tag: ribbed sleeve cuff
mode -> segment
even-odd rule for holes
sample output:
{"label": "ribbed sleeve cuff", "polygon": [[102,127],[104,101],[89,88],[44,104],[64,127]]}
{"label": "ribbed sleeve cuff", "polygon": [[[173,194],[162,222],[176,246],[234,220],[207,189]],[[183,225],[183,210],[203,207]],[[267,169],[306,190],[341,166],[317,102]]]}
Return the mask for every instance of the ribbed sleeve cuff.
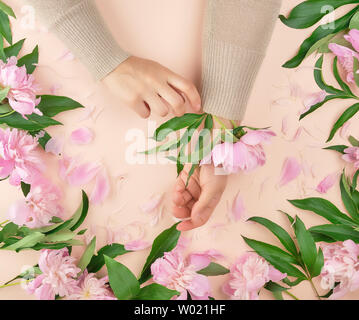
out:
{"label": "ribbed sleeve cuff", "polygon": [[130,56],[120,48],[113,37],[108,30],[106,25],[99,13],[93,0],[85,0],[72,8],[62,16],[50,27],[84,64],[92,74],[96,81],[103,78],[117,67],[121,63]]}
{"label": "ribbed sleeve cuff", "polygon": [[264,54],[253,51],[231,44],[221,42],[211,38],[206,41],[205,53],[203,58],[202,83],[202,102],[205,112],[213,114],[231,120],[242,120],[244,116],[247,104],[258,72],[264,58]]}

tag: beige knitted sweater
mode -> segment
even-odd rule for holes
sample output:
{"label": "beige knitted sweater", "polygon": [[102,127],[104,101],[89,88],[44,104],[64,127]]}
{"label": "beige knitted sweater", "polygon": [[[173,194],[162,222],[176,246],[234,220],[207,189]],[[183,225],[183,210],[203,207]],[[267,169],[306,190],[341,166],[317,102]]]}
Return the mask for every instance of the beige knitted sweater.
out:
{"label": "beige knitted sweater", "polygon": [[[203,57],[202,104],[205,112],[211,113],[227,119],[242,120],[254,82],[263,60],[279,11],[281,0],[207,0],[204,39]],[[94,0],[27,0],[27,2],[34,6],[44,22],[69,48],[87,67],[96,80],[102,79],[130,55],[120,48],[108,30],[93,1]]]}

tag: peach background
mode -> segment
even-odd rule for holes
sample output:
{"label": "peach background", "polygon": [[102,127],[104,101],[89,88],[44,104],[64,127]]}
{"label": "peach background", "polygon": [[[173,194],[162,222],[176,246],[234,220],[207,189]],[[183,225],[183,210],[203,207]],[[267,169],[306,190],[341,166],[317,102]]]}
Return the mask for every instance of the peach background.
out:
{"label": "peach background", "polygon": [[[319,217],[295,209],[285,200],[307,196],[321,196],[314,190],[318,183],[328,174],[341,171],[345,164],[336,153],[322,150],[331,126],[349,102],[339,101],[328,103],[326,107],[299,123],[298,112],[303,108],[302,101],[291,96],[289,81],[296,83],[308,93],[318,92],[312,76],[313,58],[308,59],[298,71],[281,69],[281,64],[293,55],[300,42],[309,34],[309,30],[295,31],[278,22],[264,63],[254,89],[244,123],[258,127],[271,126],[278,135],[271,146],[266,147],[268,158],[267,164],[252,174],[232,176],[222,200],[208,224],[204,227],[185,234],[192,239],[191,250],[218,249],[227,257],[221,263],[227,266],[248,249],[240,235],[277,244],[271,234],[258,225],[242,222],[228,222],[226,202],[231,202],[236,193],[240,190],[247,210],[246,217],[257,215],[269,218],[289,228],[287,221],[276,210],[281,209],[293,214],[299,214],[308,227],[325,221]],[[20,0],[7,0],[16,12],[18,20],[13,22],[15,41],[27,37],[23,53],[28,52],[38,43],[40,47],[40,65],[35,74],[43,92],[48,93],[52,85],[61,85],[56,94],[69,96],[81,102],[87,107],[96,107],[97,118],[79,123],[83,110],[70,112],[57,117],[65,126],[49,129],[54,137],[66,137],[65,154],[80,155],[86,160],[102,160],[111,175],[112,194],[102,206],[91,206],[86,224],[99,236],[98,249],[105,241],[103,228],[111,216],[115,227],[125,226],[134,221],[150,222],[151,217],[141,212],[139,205],[145,202],[152,194],[165,193],[164,216],[156,226],[146,228],[146,239],[150,241],[161,231],[174,223],[170,210],[170,192],[176,176],[174,165],[131,165],[125,162],[125,151],[130,142],[125,142],[125,133],[132,128],[139,128],[147,132],[147,122],[142,120],[108,94],[102,86],[93,82],[84,67],[77,61],[58,60],[66,48],[51,34],[47,33],[38,23],[34,29],[26,27],[27,9]],[[132,54],[157,60],[177,72],[197,82],[200,78],[201,34],[204,0],[109,0],[97,2],[111,29],[122,46]],[[37,263],[38,253],[29,251],[18,253],[0,251],[0,285],[19,273],[24,265],[30,266]],[[288,155],[313,166],[314,177],[307,177],[302,173],[296,180],[281,188],[277,186],[283,162]],[[0,221],[5,220],[8,207],[17,199],[21,198],[21,191],[3,182],[0,186]],[[96,137],[92,144],[82,147],[72,145],[68,138],[72,130],[85,125],[94,130]],[[138,275],[149,250],[124,255],[119,259]],[[65,206],[70,216],[80,201],[80,190],[68,186],[58,181],[65,193]],[[0,288],[0,299],[34,299],[19,287]],[[302,299],[315,298],[308,283],[303,283],[291,291]],[[225,298],[220,289],[227,276],[211,278],[214,298]],[[337,184],[324,197],[332,201],[342,209]],[[57,180],[57,158],[48,155],[49,171]],[[291,125],[287,136],[280,133],[283,117],[288,117]],[[284,13],[302,0],[285,0],[280,11]],[[119,174],[126,174],[127,178],[119,191],[115,177]],[[304,128],[303,134],[295,142],[291,141],[299,126]],[[356,119],[351,125],[350,134],[359,136]],[[272,299],[271,295],[264,289],[261,294],[261,299]],[[346,143],[338,134],[332,144]],[[359,293],[352,293],[345,298],[359,299]],[[78,256],[82,253],[80,247],[73,252]],[[224,225],[215,231],[215,226],[220,224]],[[121,213],[113,214],[123,207]]]}

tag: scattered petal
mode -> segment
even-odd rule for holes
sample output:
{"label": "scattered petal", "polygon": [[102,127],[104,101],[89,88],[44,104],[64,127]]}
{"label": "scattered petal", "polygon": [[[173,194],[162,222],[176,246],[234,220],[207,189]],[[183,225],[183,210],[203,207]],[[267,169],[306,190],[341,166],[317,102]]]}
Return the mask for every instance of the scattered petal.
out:
{"label": "scattered petal", "polygon": [[161,203],[163,198],[163,194],[158,194],[160,195],[155,195],[151,197],[148,201],[140,206],[141,210],[145,213],[150,213],[157,209],[160,204]]}
{"label": "scattered petal", "polygon": [[151,246],[151,243],[147,242],[148,241],[139,240],[136,240],[129,242],[124,245],[125,249],[129,251],[140,251],[146,249]]}
{"label": "scattered petal", "polygon": [[90,197],[90,202],[94,204],[102,204],[104,201],[108,196],[110,192],[110,184],[108,175],[106,170],[102,169],[97,175],[96,178],[96,182],[95,187]]}
{"label": "scattered petal", "polygon": [[83,127],[73,131],[71,134],[71,141],[76,144],[81,145],[85,145],[91,143],[94,137],[94,136],[93,132],[89,129],[85,127]]}
{"label": "scattered petal", "polygon": [[328,190],[332,188],[336,183],[337,181],[338,173],[336,172],[325,177],[318,185],[316,189],[318,192],[323,194],[328,192]]}
{"label": "scattered petal", "polygon": [[51,153],[57,156],[62,154],[64,147],[64,140],[62,139],[52,137],[46,144],[45,147],[45,152],[50,153]]}
{"label": "scattered petal", "polygon": [[287,184],[298,177],[298,176],[301,172],[302,168],[301,166],[295,158],[291,157],[289,157],[284,161],[280,180],[279,185],[281,187]]}
{"label": "scattered petal", "polygon": [[238,193],[233,201],[230,213],[230,219],[234,221],[238,221],[242,219],[246,210],[244,204],[243,199],[239,192]]}

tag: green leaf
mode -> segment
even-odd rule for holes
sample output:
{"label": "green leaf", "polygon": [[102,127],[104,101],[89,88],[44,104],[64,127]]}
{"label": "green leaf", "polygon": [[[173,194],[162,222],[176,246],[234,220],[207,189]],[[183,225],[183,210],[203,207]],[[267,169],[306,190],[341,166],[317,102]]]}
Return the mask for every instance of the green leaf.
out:
{"label": "green leaf", "polygon": [[203,121],[204,115],[202,114],[198,114],[188,113],[186,114],[185,114],[181,117],[175,117],[161,125],[160,127],[156,129],[154,136],[155,141],[163,141],[170,133],[190,126],[202,118]]}
{"label": "green leaf", "polygon": [[352,146],[359,147],[359,141],[355,138],[353,136],[349,136],[348,140]]}
{"label": "green leaf", "polygon": [[336,241],[342,241],[349,240],[349,239],[357,243],[359,243],[359,232],[353,229],[355,228],[352,227],[347,225],[335,224],[324,224],[326,225],[321,225],[312,227],[308,230],[312,233],[320,234],[326,236],[335,240]]}
{"label": "green leaf", "polygon": [[352,97],[345,95],[328,95],[323,101],[319,103],[314,105],[306,112],[300,115],[300,120],[304,118],[308,115],[312,113],[321,107],[326,103],[332,100],[339,99],[351,99]]}
{"label": "green leaf", "polygon": [[212,262],[207,266],[207,267],[196,272],[198,273],[207,276],[217,276],[227,274],[231,271],[230,270],[219,264]]}
{"label": "green leaf", "polygon": [[353,70],[354,80],[357,86],[359,86],[359,74],[357,73],[359,69],[359,62],[357,58],[355,57],[353,57]]}
{"label": "green leaf", "polygon": [[29,74],[32,74],[36,68],[35,64],[39,63],[38,62],[39,57],[38,46],[36,46],[33,51],[29,54],[24,56],[18,60],[18,66],[22,66],[25,65],[26,69]]}
{"label": "green leaf", "polygon": [[6,87],[1,89],[0,90],[0,102],[4,100],[7,96],[10,89],[10,87]]}
{"label": "green leaf", "polygon": [[338,130],[350,119],[359,111],[359,103],[353,105],[344,111],[344,113],[342,114],[334,125],[328,138],[326,142],[327,142],[331,141]]}
{"label": "green leaf", "polygon": [[352,29],[359,29],[359,12],[357,12],[352,18],[350,22],[349,28]]}
{"label": "green leaf", "polygon": [[0,243],[3,242],[10,237],[16,235],[18,231],[19,227],[19,226],[11,222],[5,225],[0,232]]}
{"label": "green leaf", "polygon": [[[333,67],[333,73],[336,79],[336,80],[342,89],[348,94],[354,97],[356,96],[352,93],[352,92],[350,88],[342,79],[339,73],[338,68],[338,58],[336,57],[334,58]],[[359,13],[359,12],[357,13],[358,15]]]}
{"label": "green leaf", "polygon": [[23,193],[24,196],[26,197],[30,191],[31,187],[31,185],[29,184],[27,184],[23,182],[21,182],[21,189]]}
{"label": "green leaf", "polygon": [[302,282],[303,281],[307,279],[305,278],[297,278],[296,280],[292,281],[291,281],[287,278],[286,278],[281,281],[286,284],[287,284],[287,285],[292,287],[296,286]]}
{"label": "green leaf", "polygon": [[11,30],[9,18],[7,14],[0,10],[0,33],[6,40],[11,46],[12,43],[12,32]]}
{"label": "green leaf", "polygon": [[87,215],[89,206],[89,201],[87,195],[83,190],[82,192],[82,201],[80,206],[73,216],[72,216],[70,225],[68,227],[71,231],[75,231],[77,228],[81,226]]}
{"label": "green leaf", "polygon": [[318,232],[313,232],[311,231],[312,236],[315,242],[320,242],[333,243],[337,241],[332,238],[323,234],[317,233]]}
{"label": "green leaf", "polygon": [[40,116],[36,114],[32,114],[27,116],[28,120],[24,119],[19,113],[16,112],[6,117],[0,117],[0,123],[6,123],[9,127],[13,128],[22,129],[28,131],[38,131],[46,128],[50,126],[62,125],[61,123],[49,117],[45,116]]}
{"label": "green leaf", "polygon": [[315,242],[310,233],[306,228],[304,224],[301,219],[297,215],[294,225],[294,229],[297,240],[299,245],[300,253],[304,263],[309,271],[313,270],[317,257],[317,251]]}
{"label": "green leaf", "polygon": [[[332,27],[332,23],[328,23],[327,25],[321,26],[314,30],[310,37],[309,37],[302,43],[296,56],[284,64],[283,67],[288,68],[294,68],[300,65],[313,45],[330,34],[335,34],[343,30],[348,28],[351,19],[357,11],[359,7],[356,7],[350,11],[350,12],[333,22],[334,27],[335,26],[334,30]],[[284,17],[280,16],[282,22],[286,21]],[[327,0],[321,0],[324,2],[327,4]],[[342,2],[344,1],[338,0]]]}
{"label": "green leaf", "polygon": [[210,114],[208,114],[205,120],[205,123],[204,128],[208,129],[209,130],[213,129],[213,116]]}
{"label": "green leaf", "polygon": [[351,193],[352,193],[356,190],[358,179],[359,174],[359,170],[357,170],[354,175],[352,180]]}
{"label": "green leaf", "polygon": [[284,300],[282,292],[276,291],[278,292],[272,292],[273,296],[276,300]]}
{"label": "green leaf", "polygon": [[329,13],[328,11],[323,11],[323,7],[330,5],[334,9],[347,4],[358,3],[358,0],[308,0],[301,3],[294,8],[292,10],[287,18],[281,14],[279,17],[284,24],[292,28],[299,29],[304,29],[312,26],[316,23],[320,21],[323,17]]}
{"label": "green leaf", "polygon": [[93,256],[96,248],[96,237],[94,237],[89,244],[83,254],[78,264],[78,267],[82,270],[80,271],[84,271],[89,264],[92,259]]}
{"label": "green leaf", "polygon": [[247,220],[250,221],[256,222],[262,225],[272,232],[279,240],[287,250],[295,256],[298,254],[296,246],[290,235],[282,227],[275,223],[265,218],[261,217],[253,217]]}
{"label": "green leaf", "polygon": [[154,240],[151,251],[142,270],[139,281],[141,284],[145,282],[151,278],[151,271],[150,269],[152,264],[159,258],[163,256],[165,252],[168,252],[174,249],[177,244],[179,237],[181,233],[176,229],[178,222],[170,228],[164,231]]}
{"label": "green leaf", "polygon": [[4,49],[4,53],[7,59],[13,56],[17,57],[21,50],[23,46],[25,39],[22,39],[14,44],[5,48]]}
{"label": "green leaf", "polygon": [[310,271],[310,273],[313,278],[319,276],[324,265],[324,258],[323,253],[321,248],[319,248],[315,263]]}
{"label": "green leaf", "polygon": [[161,145],[155,147],[149,150],[143,151],[145,152],[139,152],[146,155],[148,155],[154,154],[162,152],[166,152],[170,150],[177,149],[178,144],[179,140],[175,139],[167,142]]}
{"label": "green leaf", "polygon": [[291,225],[293,225],[295,221],[294,218],[287,213],[281,210],[279,210],[277,211],[285,215],[289,221]]}
{"label": "green leaf", "polygon": [[140,290],[140,285],[138,281],[131,271],[127,267],[111,258],[107,256],[104,256],[109,278],[110,285],[116,297],[120,300],[129,300],[135,298],[139,294]]}
{"label": "green leaf", "polygon": [[70,98],[61,96],[47,95],[41,95],[43,96],[38,96],[42,99],[37,107],[43,114],[49,117],[53,117],[62,112],[63,112],[80,108],[84,108],[84,106]]}
{"label": "green leaf", "polygon": [[334,145],[336,146],[331,146],[323,149],[326,150],[331,150],[336,151],[342,154],[345,154],[344,150],[348,148],[348,146],[344,145]]}
{"label": "green leaf", "polygon": [[291,264],[297,263],[295,259],[290,255],[284,251],[279,248],[262,242],[247,238],[243,237],[246,243],[262,257],[266,260],[277,269],[283,273],[287,273],[289,276],[293,276],[302,279],[306,279],[305,275],[298,269]]}
{"label": "green leaf", "polygon": [[[46,131],[42,130],[43,133],[44,131],[44,135],[40,138],[38,140],[39,145],[45,150],[46,146],[46,145],[51,138],[51,137]],[[38,131],[37,133],[39,133]]]}
{"label": "green leaf", "polygon": [[323,217],[329,221],[334,224],[342,224],[351,225],[355,222],[346,215],[341,212],[337,207],[327,200],[320,198],[306,198],[308,199],[296,200],[288,200],[292,205],[300,209],[311,211]]}
{"label": "green leaf", "polygon": [[4,12],[6,14],[14,18],[16,18],[15,14],[12,8],[7,5],[2,1],[0,1],[0,10]]}
{"label": "green leaf", "polygon": [[47,234],[43,240],[43,242],[62,242],[66,241],[71,240],[75,237],[76,234],[71,231],[64,229],[66,230],[61,230],[57,232],[48,235]]}
{"label": "green leaf", "polygon": [[91,260],[88,265],[87,269],[89,273],[95,273],[99,271],[103,266],[105,263],[104,255],[105,257],[105,255],[111,258],[116,258],[116,257],[124,254],[130,252],[124,248],[124,245],[115,243],[113,244],[104,246],[104,247],[100,249],[97,253],[97,255],[92,256]]}
{"label": "green leaf", "polygon": [[345,207],[347,211],[353,219],[359,222],[359,218],[358,209],[355,203],[352,198],[350,189],[344,170],[343,172],[340,181],[340,188],[342,200]]}
{"label": "green leaf", "polygon": [[289,290],[291,288],[287,288],[280,285],[274,282],[270,281],[264,286],[265,289],[270,291],[273,292],[281,292]]}
{"label": "green leaf", "polygon": [[14,251],[18,250],[22,248],[30,248],[32,247],[43,240],[45,236],[45,235],[39,232],[34,232],[32,233],[20,240],[8,246],[4,246],[0,248],[0,249],[4,250],[14,250]]}
{"label": "green leaf", "polygon": [[330,94],[343,94],[345,93],[341,90],[337,89],[334,87],[329,85],[324,81],[322,72],[324,55],[321,55],[321,56],[318,60],[315,65],[314,73],[314,77],[316,82],[319,87],[320,88]]}
{"label": "green leaf", "polygon": [[170,300],[172,297],[180,295],[179,291],[171,290],[163,286],[156,283],[154,283],[140,289],[140,290],[137,296],[132,299],[137,300]]}

